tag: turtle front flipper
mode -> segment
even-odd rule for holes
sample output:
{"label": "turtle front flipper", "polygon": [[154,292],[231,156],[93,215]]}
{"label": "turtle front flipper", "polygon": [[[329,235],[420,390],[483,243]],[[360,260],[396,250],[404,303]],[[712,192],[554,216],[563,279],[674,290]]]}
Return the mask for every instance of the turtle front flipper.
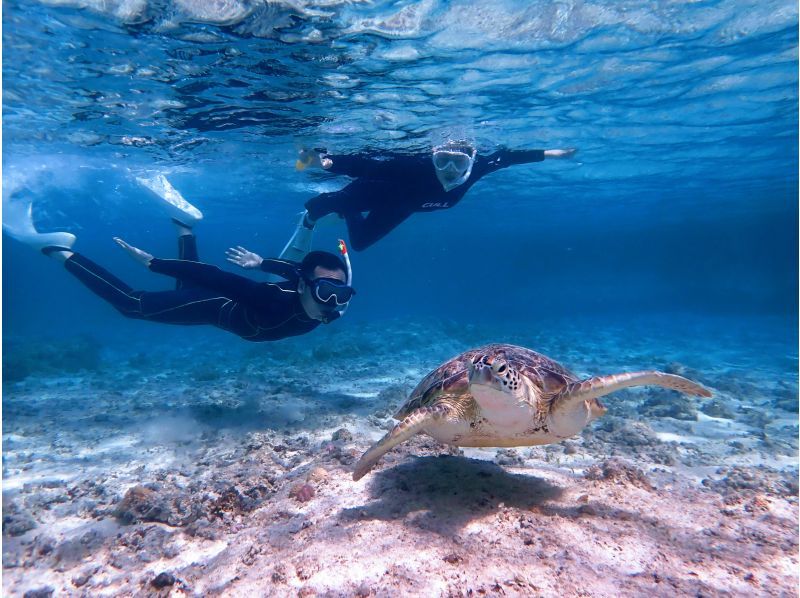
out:
{"label": "turtle front flipper", "polygon": [[353,480],[357,481],[369,472],[377,463],[382,456],[396,446],[421,431],[426,427],[447,416],[450,411],[446,406],[439,405],[432,407],[422,407],[415,410],[410,413],[378,442],[365,452],[357,464],[353,474]]}
{"label": "turtle front flipper", "polygon": [[712,393],[702,386],[683,377],[658,371],[643,371],[593,377],[577,382],[568,384],[564,390],[553,398],[549,415],[550,429],[557,435],[565,438],[576,434],[589,422],[601,416],[606,412],[606,408],[595,399],[624,388],[651,385],[658,386],[697,396],[710,397]]}
{"label": "turtle front flipper", "polygon": [[659,371],[643,371],[592,377],[575,383],[569,384],[559,396],[565,398],[569,397],[570,402],[597,398],[627,387],[653,385],[675,390],[688,394],[707,397],[711,397],[711,392],[702,386],[692,381],[677,375],[664,373]]}

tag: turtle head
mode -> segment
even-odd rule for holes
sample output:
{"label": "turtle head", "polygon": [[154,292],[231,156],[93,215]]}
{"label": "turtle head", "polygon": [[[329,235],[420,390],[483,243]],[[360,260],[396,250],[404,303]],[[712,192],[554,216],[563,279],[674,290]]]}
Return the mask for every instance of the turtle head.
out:
{"label": "turtle head", "polygon": [[525,391],[520,372],[510,363],[502,357],[484,354],[479,354],[467,363],[470,391],[479,404],[494,403],[498,401],[507,402],[510,398],[519,399]]}

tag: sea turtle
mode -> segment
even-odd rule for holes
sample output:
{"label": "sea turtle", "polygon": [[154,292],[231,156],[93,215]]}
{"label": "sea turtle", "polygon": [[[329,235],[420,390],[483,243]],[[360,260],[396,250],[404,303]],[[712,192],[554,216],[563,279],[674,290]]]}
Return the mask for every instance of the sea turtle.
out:
{"label": "sea turtle", "polygon": [[446,444],[470,447],[505,447],[539,445],[559,442],[577,434],[590,422],[604,415],[607,410],[597,398],[626,387],[655,385],[694,395],[712,396],[707,389],[683,377],[652,370],[592,377],[582,380],[548,357],[526,348],[507,344],[491,344],[459,354],[426,376],[394,417],[401,422],[363,454],[355,468],[353,479],[358,480],[371,470],[383,454],[415,434],[423,432]]}

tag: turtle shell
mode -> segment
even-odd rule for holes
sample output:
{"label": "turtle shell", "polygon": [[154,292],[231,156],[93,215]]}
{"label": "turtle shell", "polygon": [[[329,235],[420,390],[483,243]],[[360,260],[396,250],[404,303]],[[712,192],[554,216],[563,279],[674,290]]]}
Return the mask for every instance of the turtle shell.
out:
{"label": "turtle shell", "polygon": [[408,400],[395,415],[395,419],[402,419],[416,409],[434,404],[439,396],[444,393],[467,400],[474,400],[469,392],[467,365],[475,359],[484,357],[504,360],[517,369],[541,389],[543,396],[552,396],[563,390],[566,385],[578,380],[574,374],[556,362],[541,354],[523,347],[507,344],[491,344],[464,352],[449,360],[427,375],[412,392]]}

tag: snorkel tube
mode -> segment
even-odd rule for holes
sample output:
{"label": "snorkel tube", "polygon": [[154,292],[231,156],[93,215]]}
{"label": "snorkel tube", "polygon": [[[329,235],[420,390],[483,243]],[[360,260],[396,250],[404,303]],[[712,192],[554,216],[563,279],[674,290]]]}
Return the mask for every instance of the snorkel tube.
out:
{"label": "snorkel tube", "polygon": [[[346,284],[352,288],[352,281],[353,277],[351,264],[348,253],[346,244],[343,239],[338,239],[338,247],[343,258],[347,269],[347,277]],[[349,306],[349,301],[339,313],[343,315]]]}

